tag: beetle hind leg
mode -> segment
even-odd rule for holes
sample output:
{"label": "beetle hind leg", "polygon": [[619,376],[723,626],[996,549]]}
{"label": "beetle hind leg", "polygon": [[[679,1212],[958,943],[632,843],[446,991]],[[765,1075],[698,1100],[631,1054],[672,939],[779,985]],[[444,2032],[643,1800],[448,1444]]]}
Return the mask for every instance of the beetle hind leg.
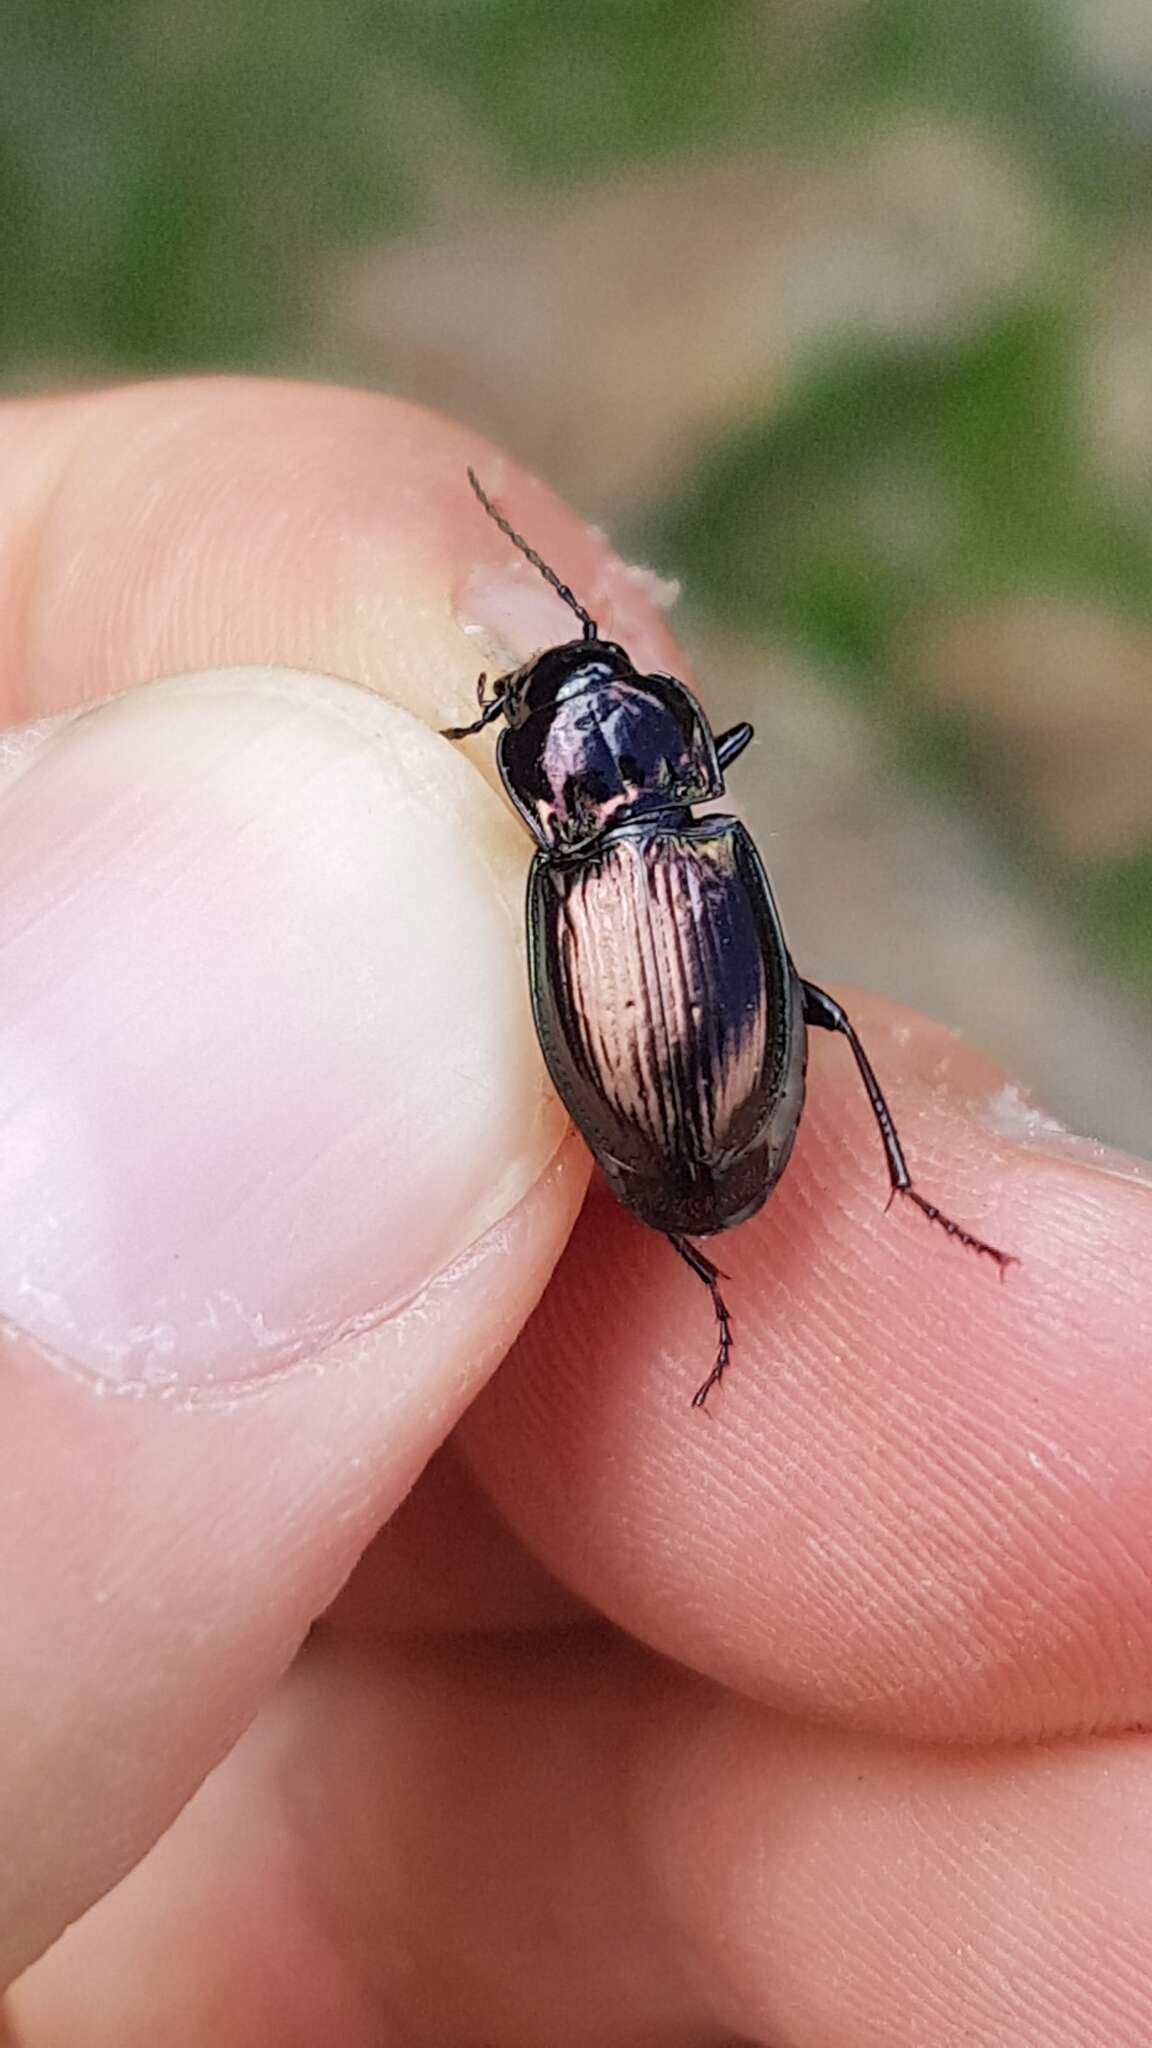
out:
{"label": "beetle hind leg", "polygon": [[827,1029],[847,1038],[883,1143],[892,1191],[888,1206],[898,1194],[909,1200],[931,1221],[964,1246],[993,1260],[1002,1273],[1018,1260],[968,1231],[928,1200],[914,1186],[888,1105],[863,1047],[848,1016],[840,1004],[815,985],[804,981],[801,985],[803,990],[805,1022],[811,1027]]}
{"label": "beetle hind leg", "polygon": [[719,1384],[729,1362],[732,1347],[730,1314],[719,1286],[720,1272],[713,1262],[686,1238],[672,1233],[667,1233],[669,1243],[710,1292],[718,1330],[717,1352],[715,1362],[708,1376],[692,1397],[692,1408],[703,1408],[713,1387]]}

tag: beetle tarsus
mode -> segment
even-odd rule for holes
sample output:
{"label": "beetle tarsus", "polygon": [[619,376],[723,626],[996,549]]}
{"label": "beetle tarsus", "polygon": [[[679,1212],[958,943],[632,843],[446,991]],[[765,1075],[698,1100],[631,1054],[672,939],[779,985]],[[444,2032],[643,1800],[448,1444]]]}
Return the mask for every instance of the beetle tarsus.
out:
{"label": "beetle tarsus", "polygon": [[897,1195],[905,1196],[929,1219],[966,1247],[993,1260],[1002,1273],[1019,1261],[962,1227],[915,1189],[888,1105],[863,1047],[842,1005],[814,984],[802,980],[805,1021],[811,1027],[833,1031],[847,1038],[883,1142],[892,1190],[886,1208],[890,1208]]}
{"label": "beetle tarsus", "polygon": [[997,1264],[1002,1278],[1007,1268],[1020,1262],[1013,1255],[1007,1254],[962,1227],[919,1193],[912,1185],[893,1190],[893,1200],[897,1193],[906,1197],[931,1221],[937,1224],[949,1235],[965,1246],[992,1259]]}
{"label": "beetle tarsus", "polygon": [[476,735],[505,711],[504,693],[498,686],[492,699],[486,700],[483,695],[487,677],[480,675],[477,687],[477,700],[482,708],[480,717],[467,726],[439,730],[441,736],[455,741]]}
{"label": "beetle tarsus", "polygon": [[668,1232],[668,1240],[676,1252],[710,1291],[718,1329],[718,1342],[716,1360],[707,1378],[693,1395],[691,1404],[694,1409],[704,1409],[711,1389],[720,1383],[729,1362],[732,1347],[730,1314],[718,1284],[722,1275],[714,1263],[686,1238]]}

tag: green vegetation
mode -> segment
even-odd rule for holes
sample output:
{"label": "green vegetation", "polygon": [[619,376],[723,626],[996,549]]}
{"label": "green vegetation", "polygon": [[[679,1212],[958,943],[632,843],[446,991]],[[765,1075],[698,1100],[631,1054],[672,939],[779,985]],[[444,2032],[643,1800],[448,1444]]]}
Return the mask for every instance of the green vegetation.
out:
{"label": "green vegetation", "polygon": [[[487,189],[577,189],[695,160],[766,150],[832,159],[899,121],[958,122],[996,141],[1039,198],[1063,257],[1024,303],[1001,303],[972,327],[896,345],[847,332],[795,362],[790,388],[711,449],[641,536],[644,548],[687,577],[697,602],[745,630],[802,645],[886,719],[905,762],[950,784],[973,782],[967,718],[930,702],[896,652],[919,617],[1016,598],[1078,604],[1152,626],[1152,535],[1148,507],[1109,479],[1081,423],[1094,291],[1109,254],[1148,247],[1152,201],[1148,79],[1130,81],[1091,51],[1092,8],[1003,0],[591,0],[564,9],[547,0],[208,0],[193,6],[8,0],[0,88],[0,354],[10,387],[50,377],[229,367],[323,370],[308,353],[316,279],[327,256],[429,228],[453,176],[474,201],[477,164]],[[1152,797],[1148,842],[1119,859],[1071,861],[1059,884],[1124,972],[1152,986]],[[998,830],[1027,859],[1030,825],[1000,810]]]}

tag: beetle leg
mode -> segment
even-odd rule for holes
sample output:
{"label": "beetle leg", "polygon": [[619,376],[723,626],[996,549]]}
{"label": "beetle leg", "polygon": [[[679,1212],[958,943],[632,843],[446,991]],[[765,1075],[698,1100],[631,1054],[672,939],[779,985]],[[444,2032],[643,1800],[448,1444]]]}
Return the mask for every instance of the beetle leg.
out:
{"label": "beetle leg", "polygon": [[1002,1272],[1018,1260],[964,1229],[918,1192],[914,1186],[890,1111],[870,1062],[850,1020],[841,1005],[815,985],[802,980],[805,1022],[810,1026],[838,1033],[846,1038],[852,1052],[882,1139],[893,1195],[903,1195],[913,1202],[929,1220],[935,1222],[962,1244],[994,1260]]}
{"label": "beetle leg", "polygon": [[440,729],[440,735],[451,740],[458,740],[477,734],[504,711],[504,692],[498,686],[494,696],[486,702],[482,694],[486,683],[486,677],[481,674],[477,687],[477,699],[482,708],[480,717],[469,725],[457,728]]}
{"label": "beetle leg", "polygon": [[481,672],[477,679],[476,690],[476,701],[482,711],[491,710],[493,705],[502,702],[507,688],[508,677],[504,676],[497,678],[492,687],[492,697],[487,696],[488,677],[486,672]]}
{"label": "beetle leg", "polygon": [[718,1284],[720,1273],[715,1264],[685,1237],[667,1232],[668,1240],[672,1247],[710,1291],[719,1334],[716,1360],[707,1378],[694,1394],[691,1405],[695,1408],[704,1408],[711,1389],[720,1382],[729,1361],[731,1350],[731,1323],[728,1309]]}
{"label": "beetle leg", "polygon": [[718,761],[722,770],[727,769],[742,753],[754,736],[754,729],[749,722],[741,722],[717,737],[715,742]]}

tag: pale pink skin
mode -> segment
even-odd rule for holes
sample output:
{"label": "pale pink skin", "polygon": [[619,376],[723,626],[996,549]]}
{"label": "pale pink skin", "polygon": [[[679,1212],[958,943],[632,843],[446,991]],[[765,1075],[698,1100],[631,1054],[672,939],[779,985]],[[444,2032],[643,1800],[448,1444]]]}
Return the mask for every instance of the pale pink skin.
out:
{"label": "pale pink skin", "polygon": [[[636,579],[544,491],[464,431],[379,398],[286,385],[204,382],[10,406],[0,413],[0,684],[6,724],[53,715],[161,675],[227,671],[147,691],[0,755],[0,1955],[10,1992],[10,2033],[25,2048],[292,2048],[292,2044],[841,2048],[1145,2048],[1152,2035],[1152,1751],[1137,1729],[1152,1716],[1152,1196],[1145,1171],[1030,1119],[999,1073],[943,1031],[863,995],[851,1001],[924,1191],[1022,1260],[1005,1279],[886,1198],[879,1145],[846,1051],[818,1035],[796,1159],[768,1208],[722,1246],[740,1348],[713,1414],[688,1410],[712,1341],[705,1295],[663,1244],[595,1194],[551,1283],[588,1171],[542,1080],[524,993],[519,906],[530,846],[492,787],[490,733],[454,751],[433,729],[467,717],[475,675],[566,635],[564,612],[481,516],[463,481],[467,462],[639,662],[687,671]],[[499,1378],[471,1404],[548,1286]]]}

